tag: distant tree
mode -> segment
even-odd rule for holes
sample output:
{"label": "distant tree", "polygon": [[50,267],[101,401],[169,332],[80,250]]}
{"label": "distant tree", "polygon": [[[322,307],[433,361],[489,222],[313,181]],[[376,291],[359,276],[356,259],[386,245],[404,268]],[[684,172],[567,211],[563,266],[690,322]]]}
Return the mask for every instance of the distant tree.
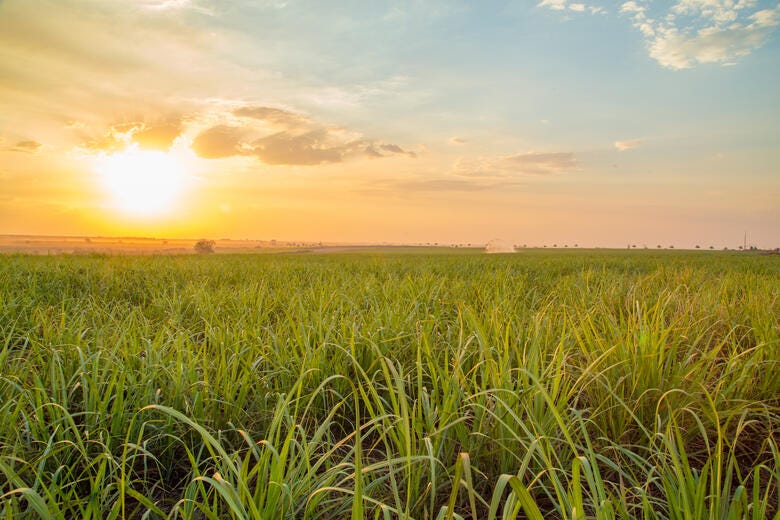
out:
{"label": "distant tree", "polygon": [[197,253],[202,254],[209,254],[215,252],[215,240],[201,239],[196,242],[193,248]]}
{"label": "distant tree", "polygon": [[709,248],[710,250],[714,250],[714,246],[710,245]]}
{"label": "distant tree", "polygon": [[670,249],[674,249],[674,245],[670,245],[669,247]]}
{"label": "distant tree", "polygon": [[663,248],[662,247],[662,245],[658,244],[657,247],[659,249]]}
{"label": "distant tree", "polygon": [[695,245],[695,249],[700,249],[700,245]]}

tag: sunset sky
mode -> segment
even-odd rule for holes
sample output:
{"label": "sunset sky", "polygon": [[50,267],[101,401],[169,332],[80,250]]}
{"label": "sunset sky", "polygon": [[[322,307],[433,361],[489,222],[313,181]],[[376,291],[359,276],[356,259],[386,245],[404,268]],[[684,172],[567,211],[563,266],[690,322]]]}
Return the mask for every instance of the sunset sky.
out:
{"label": "sunset sky", "polygon": [[0,234],[32,234],[239,238],[357,242],[485,242],[493,238],[531,245],[575,243],[585,246],[664,245],[734,247],[747,240],[763,248],[780,245],[780,2],[751,0],[608,1],[604,0],[465,1],[103,0],[0,0]]}

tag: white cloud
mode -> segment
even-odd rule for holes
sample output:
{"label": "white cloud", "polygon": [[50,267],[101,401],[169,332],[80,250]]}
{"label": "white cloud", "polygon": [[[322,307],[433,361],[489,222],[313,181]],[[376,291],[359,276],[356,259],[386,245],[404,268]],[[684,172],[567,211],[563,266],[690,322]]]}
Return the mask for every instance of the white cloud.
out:
{"label": "white cloud", "polygon": [[163,10],[178,9],[190,7],[192,3],[191,0],[135,0],[141,7],[152,10]]}
{"label": "white cloud", "polygon": [[[649,56],[668,69],[687,69],[699,64],[715,63],[725,66],[734,66],[738,58],[748,55],[765,44],[769,36],[780,23],[780,2],[772,8],[759,8],[757,0],[677,0],[671,3],[664,0],[627,0],[619,4],[617,11],[629,20],[644,38]],[[595,14],[606,14],[606,8],[581,2],[573,3],[569,0],[544,0],[536,5],[556,11],[572,11]]]}
{"label": "white cloud", "polygon": [[733,58],[747,55],[762,45],[768,32],[766,27],[752,24],[748,26],[737,25],[726,29],[711,27],[703,29],[694,34],[679,33],[675,28],[661,30],[658,34],[649,44],[650,55],[663,66],[674,69],[690,68],[697,63],[720,63],[724,65],[733,65]]}
{"label": "white cloud", "polygon": [[646,7],[638,5],[636,1],[627,1],[621,5],[620,10],[621,13],[644,13]]}
{"label": "white cloud", "polygon": [[735,65],[735,59],[749,54],[763,45],[769,35],[779,23],[780,4],[773,9],[754,10],[755,0],[678,0],[661,20],[648,17],[646,6],[636,1],[628,1],[621,4],[620,12],[630,17],[633,24],[645,37],[649,55],[664,67],[675,69],[686,69],[701,63],[718,63],[725,66]]}
{"label": "white cloud", "polygon": [[618,151],[625,151],[637,148],[641,146],[642,141],[637,139],[632,140],[615,141],[614,146]]}
{"label": "white cloud", "polygon": [[538,4],[537,7],[546,7],[553,10],[558,10],[558,11],[566,9],[566,4],[567,0],[544,0]]}
{"label": "white cloud", "polygon": [[213,16],[214,12],[209,8],[198,5],[192,0],[134,0],[137,5],[144,9],[151,11],[169,11],[187,9],[199,12],[199,13]]}
{"label": "white cloud", "polygon": [[569,0],[543,0],[537,4],[537,7],[542,7],[550,9],[554,11],[563,11],[568,10],[578,12],[589,12],[592,14],[605,14],[606,10],[602,6],[589,5],[583,2],[569,2]]}

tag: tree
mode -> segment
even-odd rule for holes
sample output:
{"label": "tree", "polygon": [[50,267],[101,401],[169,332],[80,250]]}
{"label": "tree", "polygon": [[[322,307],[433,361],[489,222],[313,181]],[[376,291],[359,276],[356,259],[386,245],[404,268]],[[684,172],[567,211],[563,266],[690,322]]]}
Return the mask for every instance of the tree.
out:
{"label": "tree", "polygon": [[207,254],[215,252],[215,240],[201,239],[195,243],[194,248],[195,251],[200,254]]}

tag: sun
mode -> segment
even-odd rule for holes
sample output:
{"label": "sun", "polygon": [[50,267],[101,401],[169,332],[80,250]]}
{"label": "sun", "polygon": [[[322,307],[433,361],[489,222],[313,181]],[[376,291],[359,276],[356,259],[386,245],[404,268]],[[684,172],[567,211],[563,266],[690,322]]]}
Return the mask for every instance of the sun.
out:
{"label": "sun", "polygon": [[183,164],[177,157],[165,152],[141,150],[135,145],[123,151],[102,156],[96,160],[95,170],[100,175],[105,187],[111,194],[117,209],[136,215],[156,215],[170,211],[184,188],[185,178]]}

